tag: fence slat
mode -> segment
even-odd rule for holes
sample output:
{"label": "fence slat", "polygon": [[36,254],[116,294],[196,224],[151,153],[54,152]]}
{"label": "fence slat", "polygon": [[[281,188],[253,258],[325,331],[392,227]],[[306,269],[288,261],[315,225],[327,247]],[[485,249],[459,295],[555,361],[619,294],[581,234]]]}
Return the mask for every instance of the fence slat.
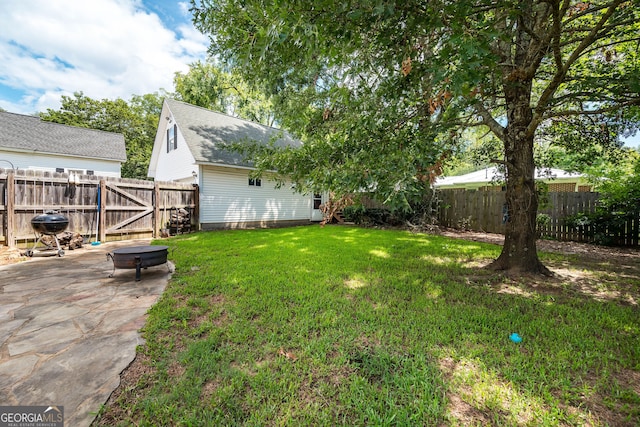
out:
{"label": "fence slat", "polygon": [[[439,216],[438,220],[441,226],[453,228],[460,228],[463,224],[467,227],[471,227],[474,231],[479,231],[503,234],[504,230],[502,222],[502,207],[505,201],[505,192],[481,191],[468,191],[457,189],[455,190],[438,190],[438,195],[440,202]],[[548,223],[541,231],[543,236],[563,241],[594,242],[594,230],[592,226],[584,227],[577,229],[569,226],[567,218],[580,213],[594,213],[599,197],[598,193],[588,192],[548,192],[549,206],[539,209],[539,213],[549,214],[550,219]],[[620,245],[639,247],[640,243],[640,212],[628,221],[623,230],[615,236]]]}

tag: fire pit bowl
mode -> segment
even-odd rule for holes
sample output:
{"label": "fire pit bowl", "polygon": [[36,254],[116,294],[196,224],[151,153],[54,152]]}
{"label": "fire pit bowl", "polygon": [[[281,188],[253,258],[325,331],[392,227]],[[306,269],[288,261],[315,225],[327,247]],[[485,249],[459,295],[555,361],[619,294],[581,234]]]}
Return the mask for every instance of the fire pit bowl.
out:
{"label": "fire pit bowl", "polygon": [[167,263],[168,246],[135,246],[124,248],[116,249],[111,253],[107,253],[107,259],[112,259],[114,266],[113,272],[108,277],[113,277],[116,268],[129,269],[136,268],[136,275],[135,280],[140,282],[141,276],[141,269],[163,264]]}

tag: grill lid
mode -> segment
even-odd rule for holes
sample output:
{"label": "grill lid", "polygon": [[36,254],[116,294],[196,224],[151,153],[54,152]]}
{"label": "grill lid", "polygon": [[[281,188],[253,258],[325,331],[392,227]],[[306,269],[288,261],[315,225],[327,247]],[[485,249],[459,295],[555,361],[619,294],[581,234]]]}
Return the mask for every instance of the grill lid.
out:
{"label": "grill lid", "polygon": [[65,230],[69,223],[69,219],[63,215],[55,211],[50,211],[36,216],[31,219],[31,224],[35,231],[45,234],[57,234]]}

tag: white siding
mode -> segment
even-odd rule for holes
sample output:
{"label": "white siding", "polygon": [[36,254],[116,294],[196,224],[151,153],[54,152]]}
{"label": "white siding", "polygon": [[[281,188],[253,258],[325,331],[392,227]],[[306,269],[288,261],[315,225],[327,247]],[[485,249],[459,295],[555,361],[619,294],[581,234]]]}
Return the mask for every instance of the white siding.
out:
{"label": "white siding", "polygon": [[[96,176],[115,177],[120,177],[121,173],[120,162],[87,158],[69,156],[26,153],[0,150],[0,159],[10,161],[16,169],[26,169],[43,171],[56,172],[56,168],[64,168],[67,173],[69,169],[85,171],[92,170]],[[11,166],[6,162],[0,162],[0,168],[10,168]]]}
{"label": "white siding", "polygon": [[275,182],[269,180],[263,176],[261,186],[248,186],[249,171],[229,168],[215,167],[203,167],[202,185],[200,192],[200,222],[204,224],[224,224],[228,226],[235,226],[245,223],[261,222],[265,223],[283,221],[301,221],[310,219],[312,204],[311,196],[306,196],[293,192],[289,186],[285,186],[275,189]]}
{"label": "white siding", "polygon": [[179,124],[177,135],[178,140],[176,149],[173,149],[167,153],[167,127],[172,127],[175,123],[173,119],[169,121],[161,117],[161,122],[164,122],[164,126],[160,126],[155,143],[160,148],[158,152],[158,160],[155,171],[155,180],[162,181],[182,181],[187,180],[192,181],[192,171],[198,172],[198,168],[195,164],[195,160],[188,147],[185,140],[180,131]]}

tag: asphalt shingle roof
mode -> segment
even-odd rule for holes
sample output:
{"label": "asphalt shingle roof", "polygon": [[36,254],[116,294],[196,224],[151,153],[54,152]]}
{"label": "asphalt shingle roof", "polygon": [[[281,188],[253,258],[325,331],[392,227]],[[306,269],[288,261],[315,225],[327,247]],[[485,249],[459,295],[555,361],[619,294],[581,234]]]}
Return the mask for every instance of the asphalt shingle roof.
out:
{"label": "asphalt shingle roof", "polygon": [[11,149],[22,151],[75,156],[100,159],[113,160],[122,162],[126,161],[125,137],[121,134],[71,126],[44,121],[37,117],[5,112],[0,112],[0,148]]}
{"label": "asphalt shingle roof", "polygon": [[252,163],[244,159],[241,154],[228,149],[228,144],[254,141],[263,144],[268,144],[273,140],[276,146],[285,147],[283,146],[299,147],[301,143],[282,130],[266,126],[182,102],[171,99],[165,99],[167,104],[177,123],[180,131],[184,137],[197,163],[214,163],[227,165],[251,167]]}

